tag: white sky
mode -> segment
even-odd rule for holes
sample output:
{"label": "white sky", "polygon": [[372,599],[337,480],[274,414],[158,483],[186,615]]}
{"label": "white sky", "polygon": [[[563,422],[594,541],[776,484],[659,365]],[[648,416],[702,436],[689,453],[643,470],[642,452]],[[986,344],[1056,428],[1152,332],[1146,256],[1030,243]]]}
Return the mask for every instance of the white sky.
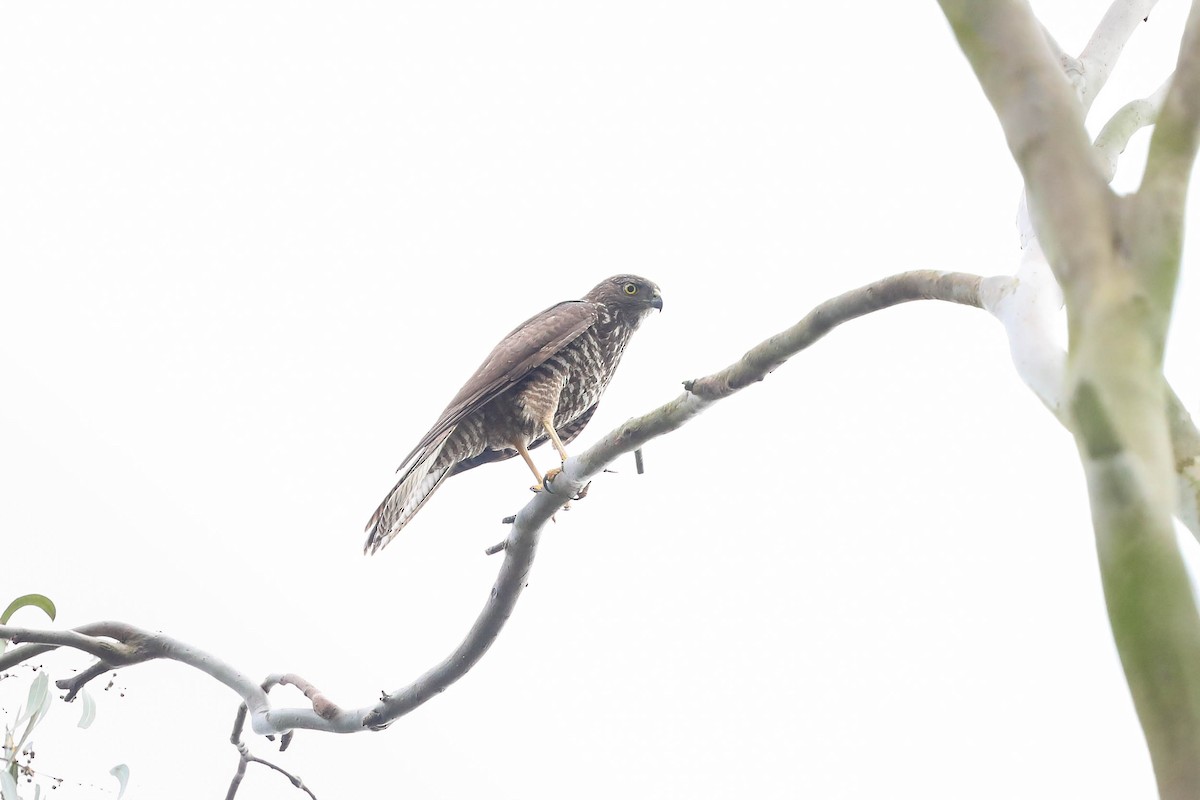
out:
{"label": "white sky", "polygon": [[[1,601],[35,590],[55,599],[63,626],[110,617],[165,631],[216,653],[253,675],[295,670],[345,706],[359,706],[419,675],[456,645],[480,609],[500,562],[481,553],[506,533],[498,521],[528,501],[529,474],[518,459],[455,478],[379,557],[363,558],[361,527],[393,481],[392,471],[496,340],[519,320],[616,272],[641,272],[662,286],[666,306],[638,334],[581,445],[678,394],[682,380],[714,372],[827,297],[891,273],[922,267],[1000,274],[1015,269],[1018,178],[995,119],[935,3],[639,3],[244,3],[6,4],[0,12],[0,463]],[[592,798],[1154,797],[1153,777],[1105,619],[1081,471],[1072,442],[1013,374],[1001,326],[979,310],[920,303],[849,324],[757,385],[646,449],[646,475],[623,460],[545,534],[530,585],[497,645],[463,681],[382,734],[300,734],[278,762],[303,776],[319,797]],[[56,705],[39,739],[37,765],[67,779],[58,798],[112,797],[108,767],[130,764],[130,798],[222,798],[237,759],[227,739],[238,698],[208,678],[175,664],[152,664],[122,672],[89,731],[73,729],[79,708]],[[1186,3],[1167,0],[1136,35],[1092,116],[1093,133],[1124,101],[1149,94],[1171,69]],[[1169,353],[1168,376],[1195,414],[1199,395],[1200,279],[1187,256]],[[1058,41],[1078,53],[1106,3],[1038,3]],[[280,776],[252,766],[239,798],[301,798]],[[1143,132],[1117,180],[1136,186]],[[15,680],[0,685],[0,703],[9,715],[24,693]],[[76,656],[44,661],[58,678],[89,662]]]}

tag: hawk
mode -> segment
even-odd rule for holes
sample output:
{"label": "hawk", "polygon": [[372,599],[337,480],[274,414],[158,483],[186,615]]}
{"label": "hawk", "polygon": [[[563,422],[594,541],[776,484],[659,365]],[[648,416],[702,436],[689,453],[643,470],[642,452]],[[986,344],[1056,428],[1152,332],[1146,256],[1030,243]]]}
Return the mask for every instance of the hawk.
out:
{"label": "hawk", "polygon": [[500,341],[397,470],[402,475],[368,522],[364,552],[373,554],[384,547],[410,521],[448,477],[484,464],[521,455],[541,487],[542,475],[528,452],[549,440],[565,462],[567,455],[564,445],[574,440],[588,423],[612,377],[631,336],[651,310],[663,308],[659,289],[653,282],[635,275],[618,275],[603,280],[579,300],[561,302],[528,319]]}

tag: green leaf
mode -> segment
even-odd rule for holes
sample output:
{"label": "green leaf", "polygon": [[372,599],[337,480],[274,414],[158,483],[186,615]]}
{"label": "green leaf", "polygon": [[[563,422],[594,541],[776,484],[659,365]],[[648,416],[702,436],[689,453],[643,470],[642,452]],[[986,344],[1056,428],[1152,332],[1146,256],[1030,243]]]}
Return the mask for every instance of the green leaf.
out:
{"label": "green leaf", "polygon": [[82,729],[87,729],[94,721],[96,714],[96,703],[85,687],[80,694],[82,705],[82,712],[81,717],[78,723],[78,727]]}
{"label": "green leaf", "polygon": [[129,779],[129,767],[123,763],[114,767],[110,770],[110,774],[117,778],[120,784],[120,788],[117,800],[120,800],[124,793]]}
{"label": "green leaf", "polygon": [[14,756],[25,745],[36,726],[44,719],[50,708],[52,701],[52,696],[48,690],[48,677],[46,673],[39,672],[30,688],[27,703],[27,707],[19,716],[15,725],[19,725],[21,721],[28,717],[28,722],[23,734],[17,742],[14,749]]}
{"label": "green leaf", "polygon": [[48,694],[48,675],[40,670],[30,687],[24,710],[15,721],[14,726],[18,726],[28,718],[32,719],[41,711]]}
{"label": "green leaf", "polygon": [[27,594],[13,600],[0,616],[0,624],[7,624],[12,615],[22,607],[34,606],[43,610],[53,622],[56,616],[56,609],[54,603],[48,598],[40,594]]}

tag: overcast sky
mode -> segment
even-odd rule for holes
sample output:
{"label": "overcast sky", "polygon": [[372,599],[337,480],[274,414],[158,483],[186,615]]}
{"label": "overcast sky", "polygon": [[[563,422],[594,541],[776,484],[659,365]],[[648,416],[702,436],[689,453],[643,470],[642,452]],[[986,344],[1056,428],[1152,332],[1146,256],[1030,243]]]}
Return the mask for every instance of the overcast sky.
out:
{"label": "overcast sky", "polygon": [[[666,309],[644,323],[579,447],[680,393],[680,382],[718,370],[831,295],[915,267],[1006,274],[1016,269],[1019,178],[992,112],[934,3],[638,3],[7,3],[0,12],[0,533],[0,602],[36,590],[58,602],[60,625],[119,618],[205,647],[253,676],[298,671],[344,706],[363,706],[438,662],[464,635],[485,600],[500,561],[483,553],[529,496],[527,468],[517,459],[456,476],[380,556],[362,557],[363,525],[394,480],[393,471],[494,343],[520,320],[617,272],[639,272],[661,285]],[[1072,441],[1014,375],[1001,326],[980,310],[920,303],[850,323],[758,384],[647,448],[644,476],[628,457],[545,532],[529,586],[496,646],[463,681],[384,732],[337,736],[301,732],[278,762],[301,775],[322,800],[383,795],[422,798],[1154,797],[1153,777],[1105,616],[1081,470]],[[113,797],[112,764],[131,766],[130,798],[222,798],[238,758],[227,740],[238,698],[213,680],[175,664],[155,663],[120,672],[90,731],[73,728],[79,709],[56,704],[37,743],[39,769],[66,779],[58,798]],[[1173,64],[1186,3],[1166,0],[1134,38],[1088,122],[1094,134],[1120,104],[1155,90]],[[1194,414],[1200,409],[1200,266],[1186,253],[1167,374]],[[1061,45],[1078,53],[1107,3],[1037,3]],[[239,798],[301,798],[280,776],[252,767]],[[1119,170],[1118,187],[1136,187],[1147,134],[1139,135]],[[43,661],[57,678],[90,662],[78,655]],[[0,683],[0,706],[11,716],[25,688]]]}

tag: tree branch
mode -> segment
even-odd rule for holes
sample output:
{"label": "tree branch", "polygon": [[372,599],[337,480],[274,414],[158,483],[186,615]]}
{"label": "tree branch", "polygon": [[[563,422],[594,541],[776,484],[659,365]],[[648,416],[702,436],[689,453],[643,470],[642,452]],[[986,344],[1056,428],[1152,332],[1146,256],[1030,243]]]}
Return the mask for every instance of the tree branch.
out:
{"label": "tree branch", "polygon": [[[1162,211],[1177,209],[1181,219],[1174,223],[1181,228],[1181,220],[1190,175],[1200,141],[1200,1],[1196,0],[1192,5],[1182,39],[1175,72],[1151,139],[1146,168],[1138,195],[1152,195],[1157,198],[1153,204]],[[1181,229],[1176,238],[1182,238]]]}
{"label": "tree branch", "polygon": [[[155,634],[121,623],[95,623],[67,631],[39,631],[0,625],[0,638],[37,643],[48,647],[18,647],[0,658],[0,664],[16,664],[52,647],[68,646],[97,656],[105,669],[88,671],[73,679],[59,682],[60,687],[76,690],[103,671],[156,658],[170,658],[201,670],[233,689],[243,698],[255,732],[264,735],[306,729],[345,733],[382,728],[442,692],[466,673],[490,647],[508,619],[527,580],[543,525],[571,498],[576,496],[611,460],[680,425],[711,404],[764,377],[791,356],[815,342],[842,322],[897,304],[922,299],[936,299],[979,307],[979,276],[921,270],[886,278],[822,303],[796,325],[753,348],[742,360],[711,376],[687,383],[691,390],[652,413],[627,423],[563,466],[563,472],[517,514],[504,544],[504,561],[481,614],[458,647],[447,658],[408,685],[383,696],[376,705],[345,710],[328,700],[306,681],[293,675],[274,676],[261,686],[211,655],[163,634]],[[313,707],[271,709],[266,692],[271,685],[288,683],[302,688]]]}
{"label": "tree branch", "polygon": [[[317,800],[311,789],[296,775],[269,761],[253,755],[241,739],[247,714],[247,708],[244,702],[239,706],[230,740],[239,752],[239,761],[226,796],[226,800],[234,800],[246,772],[248,763],[261,764],[283,775],[297,788],[305,792],[313,800]],[[312,700],[308,690],[312,688],[306,681],[293,675],[272,676],[262,683],[260,688],[266,693],[275,685],[293,684],[303,689]],[[290,740],[290,733],[283,735],[280,751],[286,750]]]}
{"label": "tree branch", "polygon": [[1138,26],[1148,17],[1157,0],[1114,0],[1079,57],[1083,79],[1080,87],[1080,101],[1085,117],[1096,97],[1107,82],[1125,46]]}
{"label": "tree branch", "polygon": [[709,401],[726,397],[752,383],[761,380],[791,356],[811,345],[842,323],[891,306],[916,300],[933,299],[982,308],[979,293],[981,278],[975,275],[952,272],[914,271],[891,276],[843,294],[819,305],[793,327],[765,341],[746,353],[740,361],[713,375],[685,384],[689,392]]}
{"label": "tree branch", "polygon": [[[504,561],[481,613],[459,646],[443,661],[406,686],[385,695],[375,705],[345,710],[328,700],[309,681],[292,674],[273,675],[260,685],[207,653],[166,636],[119,623],[95,623],[67,631],[37,631],[0,625],[0,638],[72,647],[98,656],[105,667],[95,673],[155,658],[168,658],[193,666],[220,680],[242,697],[231,740],[239,749],[239,765],[229,791],[235,794],[248,763],[260,761],[288,776],[299,788],[304,788],[295,776],[248,753],[240,739],[248,716],[256,733],[289,735],[295,728],[345,733],[380,729],[444,691],[481,659],[506,623],[528,579],[541,530],[553,514],[617,457],[637,449],[651,439],[678,428],[711,405],[764,378],[798,352],[814,344],[840,324],[881,309],[916,300],[930,299],[983,308],[985,294],[1013,287],[1014,278],[991,278],[955,272],[915,271],[885,278],[821,303],[795,325],[752,348],[738,361],[711,375],[685,383],[685,393],[648,414],[631,419],[564,464],[562,473],[516,515],[503,546]],[[312,707],[270,708],[268,692],[274,685],[292,685],[302,690]],[[33,656],[36,645],[23,645],[0,658],[16,663]],[[1182,436],[1200,442],[1184,411],[1178,422]]]}
{"label": "tree branch", "polygon": [[1104,163],[1106,181],[1111,182],[1115,174],[1119,157],[1125,150],[1132,136],[1140,129],[1154,124],[1173,80],[1170,76],[1156,91],[1146,98],[1131,101],[1118,110],[1102,129],[1095,141],[1094,146]]}
{"label": "tree branch", "polygon": [[1085,130],[1080,106],[1058,66],[1052,60],[1044,37],[1027,3],[1020,0],[940,0],[941,6],[1000,121],[1010,149],[1024,179],[1037,228],[1058,280],[1068,294],[1090,289],[1078,276],[1100,269],[1112,269],[1113,254],[1108,246],[1114,226],[1115,200],[1104,179]]}

